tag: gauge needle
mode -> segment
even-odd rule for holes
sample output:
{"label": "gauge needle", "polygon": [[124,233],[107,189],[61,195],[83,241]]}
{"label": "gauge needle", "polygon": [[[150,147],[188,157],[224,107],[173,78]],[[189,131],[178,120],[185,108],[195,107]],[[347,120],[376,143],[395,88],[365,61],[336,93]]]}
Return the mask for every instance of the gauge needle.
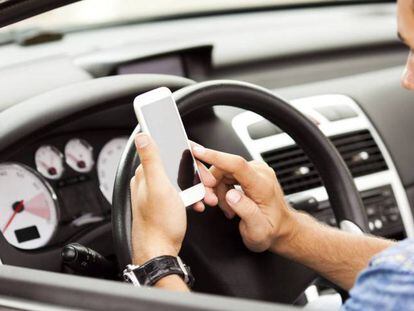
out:
{"label": "gauge needle", "polygon": [[43,161],[38,162],[45,168],[50,175],[52,175],[52,176],[57,174],[57,170],[53,166],[49,166]]}
{"label": "gauge needle", "polygon": [[79,160],[74,156],[72,154],[68,153],[67,156],[68,157],[72,159],[74,162],[75,160],[75,162],[79,168],[85,168],[85,162],[83,160]]}
{"label": "gauge needle", "polygon": [[78,159],[73,155],[69,153],[67,153],[67,157],[71,158],[73,161],[78,162]]}
{"label": "gauge needle", "polygon": [[39,163],[46,169],[50,168],[49,167],[45,162],[40,160]]}
{"label": "gauge needle", "polygon": [[13,221],[16,215],[22,211],[24,207],[24,202],[23,200],[17,203],[17,204],[13,206],[13,213],[7,222],[2,231],[3,235],[5,232]]}

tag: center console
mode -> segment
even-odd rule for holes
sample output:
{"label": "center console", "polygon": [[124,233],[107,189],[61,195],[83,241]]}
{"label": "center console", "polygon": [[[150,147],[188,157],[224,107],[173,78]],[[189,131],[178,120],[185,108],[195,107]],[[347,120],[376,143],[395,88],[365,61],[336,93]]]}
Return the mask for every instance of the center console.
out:
{"label": "center console", "polygon": [[[390,238],[401,239],[407,236],[414,236],[414,227],[412,213],[404,190],[394,164],[381,138],[365,114],[354,100],[344,95],[321,95],[292,101],[291,104],[298,109],[317,125],[320,129],[334,144],[350,170],[363,201],[371,233],[377,235]],[[328,200],[328,196],[321,179],[313,164],[304,152],[286,133],[257,114],[250,112],[243,112],[234,117],[232,121],[232,126],[251,155],[253,159],[267,162],[273,168],[284,191],[287,199],[294,208],[304,210],[329,225],[336,226],[336,222]]]}

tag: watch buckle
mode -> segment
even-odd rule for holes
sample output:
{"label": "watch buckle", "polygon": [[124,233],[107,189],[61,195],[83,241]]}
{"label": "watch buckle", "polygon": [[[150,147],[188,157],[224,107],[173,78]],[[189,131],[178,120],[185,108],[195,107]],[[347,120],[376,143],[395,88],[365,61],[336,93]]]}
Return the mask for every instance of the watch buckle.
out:
{"label": "watch buckle", "polygon": [[139,268],[139,266],[131,265],[129,264],[123,272],[124,279],[128,282],[132,283],[135,286],[141,287],[141,285],[138,280],[134,272],[134,269]]}

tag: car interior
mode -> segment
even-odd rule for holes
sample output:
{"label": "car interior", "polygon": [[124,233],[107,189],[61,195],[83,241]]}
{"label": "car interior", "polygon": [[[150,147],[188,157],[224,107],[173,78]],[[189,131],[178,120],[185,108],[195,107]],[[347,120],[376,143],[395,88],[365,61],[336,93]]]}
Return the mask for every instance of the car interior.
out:
{"label": "car interior", "polygon": [[[188,228],[181,256],[189,265],[196,279],[192,293],[180,294],[149,288],[136,288],[123,282],[121,271],[131,260],[131,210],[129,182],[139,163],[133,140],[139,128],[132,104],[137,95],[164,85],[172,91],[190,139],[210,148],[240,155],[249,160],[264,161],[274,169],[288,201],[293,208],[305,211],[328,225],[347,229],[342,219],[350,219],[367,233],[396,240],[414,236],[414,182],[412,134],[414,130],[414,95],[399,84],[409,49],[397,39],[396,1],[279,1],[233,1],[228,3],[155,0],[151,5],[138,1],[53,1],[2,0],[0,4],[0,123],[0,286],[0,306],[6,310],[149,310],[287,310],[299,308],[322,310],[339,309],[347,294],[306,267],[271,253],[251,253],[244,246],[238,232],[238,219],[227,220],[219,209],[209,208],[201,214],[188,209]],[[71,258],[70,247],[77,247],[84,257]],[[111,20],[108,14],[122,6],[122,14]]]}

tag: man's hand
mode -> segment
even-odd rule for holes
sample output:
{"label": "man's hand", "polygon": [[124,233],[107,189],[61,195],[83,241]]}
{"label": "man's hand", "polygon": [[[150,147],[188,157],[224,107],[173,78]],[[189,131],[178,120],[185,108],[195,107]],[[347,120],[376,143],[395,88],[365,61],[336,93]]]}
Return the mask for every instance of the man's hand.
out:
{"label": "man's hand", "polygon": [[[266,163],[255,161],[249,162],[239,156],[221,152],[194,145],[193,150],[194,155],[200,160],[212,165],[210,171],[217,180],[215,191],[218,197],[220,207],[228,218],[232,218],[236,214],[241,218],[239,229],[246,247],[255,252],[261,252],[266,250],[277,244],[278,240],[290,233],[290,221],[292,212],[285,201],[283,192],[276,178],[274,171]],[[240,185],[243,191],[234,189],[234,185]]]}
{"label": "man's hand", "polygon": [[[268,249],[283,256],[305,265],[314,270],[345,289],[351,288],[358,273],[366,267],[371,257],[394,243],[390,241],[368,236],[349,234],[322,224],[304,213],[295,211],[288,206],[284,199],[284,195],[272,169],[264,163],[258,162],[248,162],[241,157],[216,151],[198,146],[193,146],[193,153],[200,160],[212,165],[210,170],[217,180],[215,188],[221,207],[228,218],[232,218],[236,214],[241,218],[240,231],[245,244],[250,250],[258,252]],[[232,188],[238,183],[241,187],[244,193]]]}
{"label": "man's hand", "polygon": [[[137,135],[135,141],[137,150],[142,164],[137,168],[135,176],[131,181],[132,214],[133,218],[132,233],[133,263],[140,265],[155,257],[163,255],[168,255],[177,256],[181,248],[187,225],[186,214],[186,210],[178,193],[169,180],[166,174],[156,145],[149,135],[141,133]],[[217,197],[214,195],[211,187],[215,185],[215,180],[205,167],[198,163],[201,176],[203,182],[206,186],[206,196],[204,200],[208,205],[217,205]],[[192,207],[197,211],[204,211],[204,205],[202,202],[198,202]]]}

